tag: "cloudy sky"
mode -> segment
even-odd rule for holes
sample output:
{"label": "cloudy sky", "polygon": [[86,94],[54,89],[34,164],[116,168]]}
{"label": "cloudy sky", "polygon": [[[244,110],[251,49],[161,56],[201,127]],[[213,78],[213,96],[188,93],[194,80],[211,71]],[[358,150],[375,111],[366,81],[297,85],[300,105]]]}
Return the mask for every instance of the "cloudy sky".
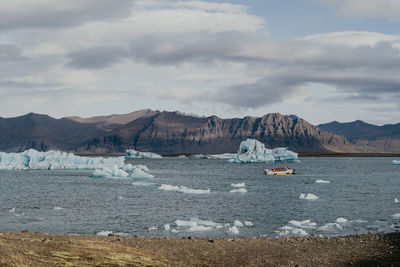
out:
{"label": "cloudy sky", "polygon": [[267,113],[295,114],[315,124],[337,120],[343,122],[359,119],[375,124],[400,123],[400,0],[240,0],[210,1],[132,0],[0,0],[0,117],[13,117],[32,112],[48,114],[57,118],[76,115],[85,117],[130,112],[147,108],[155,110],[174,110],[206,116],[214,114],[223,118],[249,116],[261,116]]}

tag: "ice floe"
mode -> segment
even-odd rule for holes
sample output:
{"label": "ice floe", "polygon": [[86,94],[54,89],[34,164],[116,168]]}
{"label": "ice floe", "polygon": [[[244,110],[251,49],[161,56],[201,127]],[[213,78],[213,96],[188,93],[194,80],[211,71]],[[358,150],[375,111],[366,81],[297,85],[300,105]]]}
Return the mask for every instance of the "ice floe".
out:
{"label": "ice floe", "polygon": [[396,214],[391,215],[391,218],[396,219],[400,219],[400,213],[396,213]]}
{"label": "ice floe", "polygon": [[10,209],[9,210],[8,212],[10,213],[14,213],[15,211],[15,207],[14,207]]}
{"label": "ice floe", "polygon": [[154,177],[154,176],[143,171],[142,169],[138,168],[134,168],[131,175],[130,174],[130,178],[141,179],[149,179]]}
{"label": "ice floe", "polygon": [[326,233],[337,233],[343,230],[343,226],[341,224],[337,223],[326,223],[326,224],[317,228],[317,232]]}
{"label": "ice floe", "polygon": [[235,235],[239,234],[239,228],[238,230],[237,226],[233,226],[228,228],[228,232]]}
{"label": "ice floe", "polygon": [[140,152],[132,149],[130,150],[126,150],[126,154],[125,158],[130,159],[149,159],[162,158],[162,156],[155,153],[149,152]]}
{"label": "ice floe", "polygon": [[57,210],[63,210],[64,208],[57,206],[56,206],[52,209]]}
{"label": "ice floe", "polygon": [[287,226],[279,227],[280,231],[275,231],[275,233],[279,236],[308,236],[309,234],[308,232],[303,229],[299,228],[298,228],[291,226],[285,225]]}
{"label": "ice floe", "polygon": [[311,220],[306,220],[300,221],[293,220],[289,221],[289,224],[293,225],[292,226],[304,229],[314,229],[318,226],[317,225],[315,222],[311,222]]}
{"label": "ice floe", "polygon": [[98,236],[106,236],[106,237],[114,232],[112,231],[101,231],[95,234]]}
{"label": "ice floe", "polygon": [[235,158],[231,159],[230,162],[239,163],[250,163],[267,162],[271,163],[276,162],[298,162],[298,154],[294,152],[287,150],[287,148],[283,148],[267,149],[264,144],[254,139],[246,139],[241,143],[237,154]]}
{"label": "ice floe", "polygon": [[246,187],[245,182],[241,183],[236,183],[238,184],[231,183],[231,186],[237,188],[241,188]]}
{"label": "ice floe", "polygon": [[394,203],[399,203],[399,201],[396,197],[394,200]]}
{"label": "ice floe", "polygon": [[161,190],[170,191],[174,191],[183,193],[188,194],[209,194],[211,190],[209,189],[194,189],[183,186],[175,186],[166,184],[162,184],[159,188]]}
{"label": "ice floe", "polygon": [[133,182],[132,185],[137,186],[152,186],[157,184],[154,183],[147,182],[141,181],[135,181],[137,182]]}
{"label": "ice floe", "polygon": [[192,218],[188,221],[184,220],[177,220],[175,221],[176,229],[178,232],[194,232],[209,231],[215,229],[219,229],[223,227],[221,224],[213,222],[213,221],[206,220],[202,220],[197,218]]}
{"label": "ice floe", "polygon": [[56,151],[42,152],[32,149],[30,149],[20,153],[12,153],[0,152],[0,169],[17,170],[40,169],[93,169],[107,167],[111,167],[115,165],[122,168],[124,165],[124,157],[112,157],[108,158],[98,157],[85,157],[77,156],[71,153],[60,152]]}
{"label": "ice floe", "polygon": [[245,189],[247,188],[240,188],[236,189],[233,189],[228,192],[232,193],[245,193],[249,192]]}
{"label": "ice floe", "polygon": [[112,167],[104,167],[101,169],[95,169],[95,170],[92,175],[93,177],[98,178],[126,178],[130,175],[127,172],[122,169],[119,169],[117,164]]}
{"label": "ice floe", "polygon": [[234,221],[234,226],[239,227],[244,227],[244,225],[241,221],[237,220]]}
{"label": "ice floe", "polygon": [[170,228],[170,224],[165,224],[164,227],[165,232],[166,231],[170,231],[171,227]]}
{"label": "ice floe", "polygon": [[254,226],[254,224],[250,221],[244,221],[244,225],[248,227]]}
{"label": "ice floe", "polygon": [[154,227],[150,227],[149,226],[148,231],[153,231],[158,230],[158,227],[156,227],[152,226]]}
{"label": "ice floe", "polygon": [[336,219],[336,222],[340,224],[343,224],[348,223],[348,219],[341,217],[340,217]]}
{"label": "ice floe", "polygon": [[319,197],[315,195],[310,193],[306,194],[301,193],[299,197],[300,199],[311,200],[315,200],[319,198]]}
{"label": "ice floe", "polygon": [[392,163],[394,165],[400,165],[400,160],[393,160]]}
{"label": "ice floe", "polygon": [[324,180],[320,179],[318,179],[314,181],[316,182],[314,183],[325,184],[331,183],[331,181]]}

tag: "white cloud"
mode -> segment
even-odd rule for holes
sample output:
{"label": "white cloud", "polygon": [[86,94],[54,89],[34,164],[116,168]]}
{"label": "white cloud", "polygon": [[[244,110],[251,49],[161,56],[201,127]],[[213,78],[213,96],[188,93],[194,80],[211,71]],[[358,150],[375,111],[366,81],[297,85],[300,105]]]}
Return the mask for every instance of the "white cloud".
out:
{"label": "white cloud", "polygon": [[396,0],[320,0],[321,2],[332,6],[336,8],[338,14],[348,18],[358,18],[362,17],[379,18],[386,18],[390,20],[396,21],[400,21],[400,1]]}

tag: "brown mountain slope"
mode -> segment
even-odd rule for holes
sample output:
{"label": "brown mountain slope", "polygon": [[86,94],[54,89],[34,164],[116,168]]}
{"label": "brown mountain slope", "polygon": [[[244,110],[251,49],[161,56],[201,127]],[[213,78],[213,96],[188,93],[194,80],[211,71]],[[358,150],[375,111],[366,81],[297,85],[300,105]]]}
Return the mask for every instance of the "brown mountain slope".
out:
{"label": "brown mountain slope", "polygon": [[149,117],[142,117],[112,131],[106,135],[102,135],[88,142],[83,146],[79,147],[76,151],[83,152],[89,151],[99,153],[122,152],[131,147],[141,151],[152,151],[158,153],[213,153],[236,152],[241,141],[247,138],[256,138],[270,147],[284,146],[296,151],[310,151],[325,152],[329,151],[354,152],[354,150],[345,138],[331,134],[316,127],[304,120],[296,117],[285,116],[278,113],[269,114],[259,118],[255,117],[247,117],[240,119],[222,119],[215,116],[204,118],[186,116],[176,112],[162,112]]}

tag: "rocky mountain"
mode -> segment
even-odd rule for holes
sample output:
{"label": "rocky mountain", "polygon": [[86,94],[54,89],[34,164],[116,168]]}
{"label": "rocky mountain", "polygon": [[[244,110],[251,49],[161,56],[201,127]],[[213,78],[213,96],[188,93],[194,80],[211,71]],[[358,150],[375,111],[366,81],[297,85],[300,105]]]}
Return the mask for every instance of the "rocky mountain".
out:
{"label": "rocky mountain", "polygon": [[336,121],[330,123],[318,125],[318,127],[324,130],[347,138],[356,150],[362,152],[375,152],[396,153],[400,153],[400,123],[396,124],[389,124],[380,126],[369,124],[359,120],[346,123],[340,123]]}
{"label": "rocky mountain", "polygon": [[[362,133],[335,132],[334,125],[323,125],[319,128],[294,115],[287,116],[276,113],[268,114],[262,117],[249,117],[229,119],[222,119],[215,116],[201,117],[175,112],[164,112],[148,110],[142,110],[126,114],[85,118],[74,117],[55,119],[45,115],[31,113],[26,115],[14,118],[0,118],[0,150],[12,152],[22,151],[29,148],[34,148],[38,150],[58,150],[82,153],[111,154],[124,153],[126,149],[135,149],[141,151],[150,151],[163,154],[190,153],[213,153],[236,152],[241,141],[247,138],[256,138],[270,148],[282,146],[298,152],[364,152],[362,142],[354,139]],[[374,147],[369,145],[367,149],[374,149],[382,151],[378,144]],[[323,130],[323,126],[331,130]],[[395,135],[398,130],[393,129]]]}

